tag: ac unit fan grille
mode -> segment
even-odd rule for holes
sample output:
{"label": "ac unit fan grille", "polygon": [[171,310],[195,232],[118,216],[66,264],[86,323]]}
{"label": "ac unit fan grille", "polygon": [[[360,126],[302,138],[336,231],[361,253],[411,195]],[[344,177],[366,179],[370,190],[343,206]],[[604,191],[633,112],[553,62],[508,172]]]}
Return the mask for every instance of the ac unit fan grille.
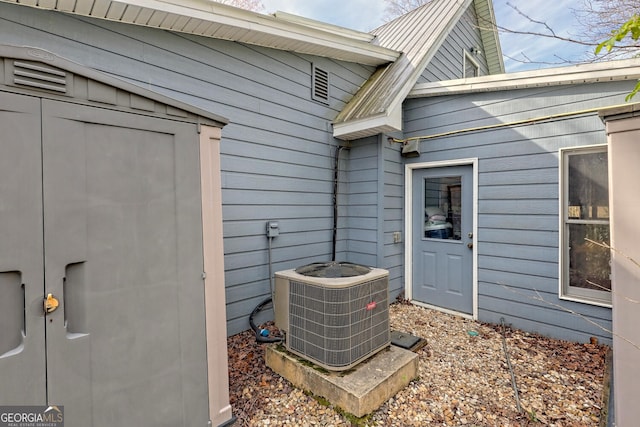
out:
{"label": "ac unit fan grille", "polygon": [[388,281],[387,277],[382,277],[345,288],[335,288],[294,281],[289,282],[289,330],[287,336],[287,345],[290,350],[331,369],[346,369],[365,359],[390,343],[389,320]]}

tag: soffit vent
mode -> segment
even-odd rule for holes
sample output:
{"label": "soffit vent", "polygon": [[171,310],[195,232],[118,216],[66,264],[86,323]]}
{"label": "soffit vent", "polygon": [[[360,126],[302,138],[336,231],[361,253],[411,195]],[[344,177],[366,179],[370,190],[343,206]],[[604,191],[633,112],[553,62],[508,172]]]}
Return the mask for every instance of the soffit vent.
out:
{"label": "soffit vent", "polygon": [[329,87],[330,89],[329,75],[328,71],[322,69],[315,66],[313,66],[312,73],[312,99],[323,103],[328,104],[329,102]]}
{"label": "soffit vent", "polygon": [[18,60],[13,61],[7,61],[7,66],[10,68],[6,74],[10,80],[7,83],[14,86],[31,88],[63,94],[70,95],[70,91],[71,75],[63,70],[37,62]]}

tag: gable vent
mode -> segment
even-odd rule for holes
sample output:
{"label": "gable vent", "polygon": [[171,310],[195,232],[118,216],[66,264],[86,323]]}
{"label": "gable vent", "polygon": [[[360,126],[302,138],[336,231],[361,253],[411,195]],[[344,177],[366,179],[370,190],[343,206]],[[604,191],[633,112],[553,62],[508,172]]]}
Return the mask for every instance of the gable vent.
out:
{"label": "gable vent", "polygon": [[17,86],[34,88],[67,94],[67,86],[68,74],[62,70],[39,63],[15,60],[13,63],[13,85]]}
{"label": "gable vent", "polygon": [[313,65],[312,76],[312,99],[323,103],[328,104],[329,102],[329,74],[327,71],[314,66]]}

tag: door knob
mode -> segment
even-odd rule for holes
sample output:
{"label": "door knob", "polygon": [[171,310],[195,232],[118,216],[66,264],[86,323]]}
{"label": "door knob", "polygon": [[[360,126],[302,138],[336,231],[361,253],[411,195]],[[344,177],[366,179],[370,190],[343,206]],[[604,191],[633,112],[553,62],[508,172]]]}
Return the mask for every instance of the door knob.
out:
{"label": "door knob", "polygon": [[473,243],[472,242],[468,242],[470,243],[467,243],[467,247],[470,249],[474,248],[473,247]]}
{"label": "door knob", "polygon": [[51,313],[57,309],[59,305],[59,303],[58,299],[54,297],[50,292],[44,300],[44,308],[45,314],[50,313]]}

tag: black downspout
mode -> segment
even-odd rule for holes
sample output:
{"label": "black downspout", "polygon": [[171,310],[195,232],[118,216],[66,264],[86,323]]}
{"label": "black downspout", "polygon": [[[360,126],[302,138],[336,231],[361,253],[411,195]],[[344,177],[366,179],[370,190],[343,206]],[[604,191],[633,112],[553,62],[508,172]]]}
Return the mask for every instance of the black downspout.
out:
{"label": "black downspout", "polygon": [[339,176],[339,164],[340,152],[344,149],[348,149],[348,147],[342,146],[337,146],[335,150],[334,169],[333,201],[333,224],[332,247],[332,261],[335,262],[336,260],[337,233],[338,225],[338,198]]}

